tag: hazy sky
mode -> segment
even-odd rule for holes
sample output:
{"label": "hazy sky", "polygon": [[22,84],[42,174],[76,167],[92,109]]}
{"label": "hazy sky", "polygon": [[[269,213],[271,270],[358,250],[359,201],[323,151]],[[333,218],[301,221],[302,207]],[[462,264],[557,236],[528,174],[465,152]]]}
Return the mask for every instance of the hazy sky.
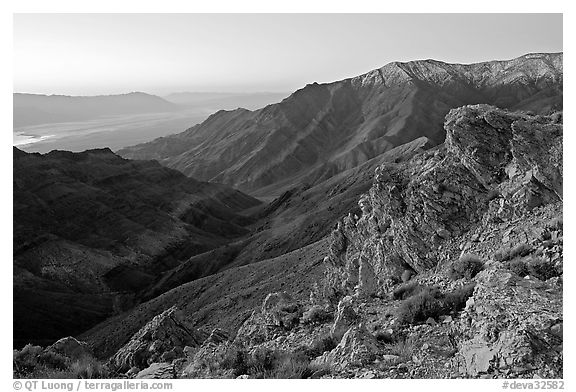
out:
{"label": "hazy sky", "polygon": [[467,63],[497,59],[509,59],[531,52],[562,52],[562,14],[17,14],[14,18],[14,91],[23,92],[87,95],[142,91],[159,94],[177,91],[292,91],[312,82],[329,82],[357,75],[382,66],[388,62],[432,58],[449,62]]}

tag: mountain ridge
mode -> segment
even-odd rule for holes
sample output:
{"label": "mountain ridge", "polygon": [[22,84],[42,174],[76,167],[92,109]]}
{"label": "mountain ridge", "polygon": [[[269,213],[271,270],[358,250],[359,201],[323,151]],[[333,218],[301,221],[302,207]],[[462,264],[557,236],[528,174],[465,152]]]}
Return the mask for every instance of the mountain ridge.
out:
{"label": "mountain ridge", "polygon": [[550,110],[561,108],[562,70],[562,54],[534,54],[507,61],[496,61],[465,65],[425,60],[404,63],[394,62],[358,76],[330,83],[310,83],[279,103],[270,105],[255,111],[241,110],[217,112],[204,122],[179,134],[120,150],[119,154],[129,158],[153,159],[198,178],[226,183],[254,194],[282,179],[293,178],[292,186],[297,183],[297,178],[317,172],[336,173],[358,165],[394,147],[423,136],[428,137],[435,146],[444,140],[443,119],[449,109],[467,104],[486,103],[511,109],[528,109]]}

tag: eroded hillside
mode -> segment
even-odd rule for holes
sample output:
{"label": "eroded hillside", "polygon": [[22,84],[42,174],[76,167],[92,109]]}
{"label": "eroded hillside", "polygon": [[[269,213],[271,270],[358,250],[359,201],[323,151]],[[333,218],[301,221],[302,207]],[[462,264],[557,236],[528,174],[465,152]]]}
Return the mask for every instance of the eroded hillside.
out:
{"label": "eroded hillside", "polygon": [[[140,377],[356,377],[368,378],[523,377],[563,378],[562,330],[563,240],[562,209],[562,113],[544,116],[502,110],[484,104],[454,109],[445,118],[446,142],[437,149],[419,154],[406,162],[381,164],[377,169],[371,189],[358,201],[361,213],[344,217],[328,240],[277,259],[234,269],[179,287],[91,330],[82,337],[99,353],[108,358],[110,346],[119,349],[108,364],[113,369]],[[164,320],[170,317],[196,331],[201,343],[164,344]],[[242,277],[231,284],[232,293],[223,295],[222,301],[206,300],[215,287],[226,287],[242,270]],[[136,359],[131,347],[146,347],[146,358]],[[245,298],[238,288],[239,283],[251,287]],[[151,340],[143,339],[139,327],[150,331]],[[281,267],[269,279],[262,280],[275,266]],[[122,330],[116,338],[113,331]]]}

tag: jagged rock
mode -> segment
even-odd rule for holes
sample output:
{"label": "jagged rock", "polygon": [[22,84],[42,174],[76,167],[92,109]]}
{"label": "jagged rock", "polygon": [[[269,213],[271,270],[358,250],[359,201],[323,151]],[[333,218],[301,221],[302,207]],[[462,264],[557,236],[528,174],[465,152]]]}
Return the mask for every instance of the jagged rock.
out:
{"label": "jagged rock", "polygon": [[154,318],[136,333],[127,344],[120,349],[109,361],[110,366],[120,372],[125,372],[134,366],[142,370],[152,363],[161,360],[162,357],[172,359],[183,355],[183,349],[185,346],[196,347],[202,344],[206,337],[199,331],[191,327],[184,319],[176,307],[172,307]]}
{"label": "jagged rock", "polygon": [[466,315],[472,320],[471,327],[472,340],[464,341],[459,351],[463,361],[462,371],[467,375],[474,376],[489,372],[510,370],[515,367],[530,367],[545,377],[562,378],[562,337],[551,332],[562,316],[562,297],[559,291],[545,282],[523,279],[509,271],[493,268],[480,272],[476,278],[476,288],[473,295],[473,304],[467,305]]}
{"label": "jagged rock", "polygon": [[253,311],[252,313],[241,326],[238,330],[235,337],[234,342],[241,345],[250,346],[256,345],[264,342],[268,340],[272,337],[272,332],[274,327],[267,324],[266,321],[261,312]]}
{"label": "jagged rock", "polygon": [[[561,200],[562,174],[562,126],[549,117],[506,111],[487,105],[471,105],[451,110],[446,117],[445,128],[447,134],[445,145],[435,151],[415,156],[411,161],[400,163],[386,163],[376,168],[374,183],[369,192],[361,197],[359,205],[364,214],[358,221],[350,217],[345,217],[332,236],[333,265],[347,281],[343,286],[351,295],[355,286],[359,296],[370,295],[387,289],[392,282],[399,281],[406,269],[421,273],[434,267],[445,257],[444,250],[451,240],[482,223],[512,219],[537,206]],[[495,234],[479,232],[470,237],[470,242],[490,240]]]}
{"label": "jagged rock", "polygon": [[47,348],[47,351],[53,351],[74,360],[80,359],[84,357],[89,357],[93,356],[91,351],[87,344],[87,343],[79,341],[73,337],[66,337],[59,340]]}
{"label": "jagged rock", "polygon": [[169,363],[152,363],[150,366],[140,371],[135,377],[137,379],[172,379],[176,378],[175,370],[173,364]]}
{"label": "jagged rock", "polygon": [[373,361],[378,353],[380,352],[380,348],[375,338],[371,335],[363,324],[359,324],[350,328],[344,335],[337,347],[312,361],[313,365],[328,366],[334,371],[348,370],[351,367],[365,365]]}
{"label": "jagged rock", "polygon": [[208,344],[208,343],[217,345],[224,342],[229,340],[230,338],[229,333],[224,330],[219,328],[215,328],[208,337],[204,343],[204,344]]}
{"label": "jagged rock", "polygon": [[334,323],[331,328],[330,332],[332,337],[336,340],[339,341],[345,333],[353,325],[358,322],[358,316],[353,306],[353,298],[349,296],[345,297],[339,302]]}
{"label": "jagged rock", "polygon": [[371,263],[365,257],[361,257],[360,260],[358,284],[357,292],[360,297],[367,297],[375,295],[379,291],[379,287],[378,280],[375,274]]}

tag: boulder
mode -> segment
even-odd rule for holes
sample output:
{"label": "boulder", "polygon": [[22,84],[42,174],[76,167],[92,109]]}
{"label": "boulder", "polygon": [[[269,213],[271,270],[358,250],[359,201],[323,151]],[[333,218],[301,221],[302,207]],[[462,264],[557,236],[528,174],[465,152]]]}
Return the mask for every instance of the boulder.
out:
{"label": "boulder", "polygon": [[533,369],[532,373],[523,373],[522,377],[535,374],[545,377],[562,378],[562,337],[556,333],[562,316],[562,292],[548,283],[530,279],[526,280],[506,270],[492,268],[479,273],[476,278],[476,287],[472,299],[464,312],[463,319],[471,319],[471,325],[463,327],[472,338],[463,342],[459,351],[462,361],[461,371],[468,376],[477,376],[488,373],[497,373],[514,372],[514,369]]}
{"label": "boulder", "polygon": [[148,367],[152,363],[169,359],[171,360],[184,355],[183,350],[185,346],[194,347],[200,346],[207,336],[194,328],[184,320],[183,315],[178,311],[176,307],[172,307],[154,318],[137,332],[126,345],[121,348],[109,361],[110,366],[118,372],[125,372],[134,367],[141,369]]}
{"label": "boulder", "polygon": [[312,361],[312,365],[327,366],[333,371],[337,371],[348,370],[352,367],[359,367],[367,364],[373,361],[380,352],[380,348],[376,339],[369,333],[364,324],[359,324],[348,329],[337,346],[332,351],[326,352],[321,356]]}
{"label": "boulder", "polygon": [[53,351],[57,353],[65,356],[73,360],[80,359],[84,357],[92,357],[93,355],[87,343],[79,341],[73,337],[66,337],[59,340],[47,348],[47,351]]}
{"label": "boulder", "polygon": [[342,299],[339,303],[337,309],[334,323],[332,326],[330,331],[332,338],[338,341],[342,338],[346,331],[348,331],[351,326],[358,322],[359,317],[354,309],[353,304],[353,299],[350,295]]}

